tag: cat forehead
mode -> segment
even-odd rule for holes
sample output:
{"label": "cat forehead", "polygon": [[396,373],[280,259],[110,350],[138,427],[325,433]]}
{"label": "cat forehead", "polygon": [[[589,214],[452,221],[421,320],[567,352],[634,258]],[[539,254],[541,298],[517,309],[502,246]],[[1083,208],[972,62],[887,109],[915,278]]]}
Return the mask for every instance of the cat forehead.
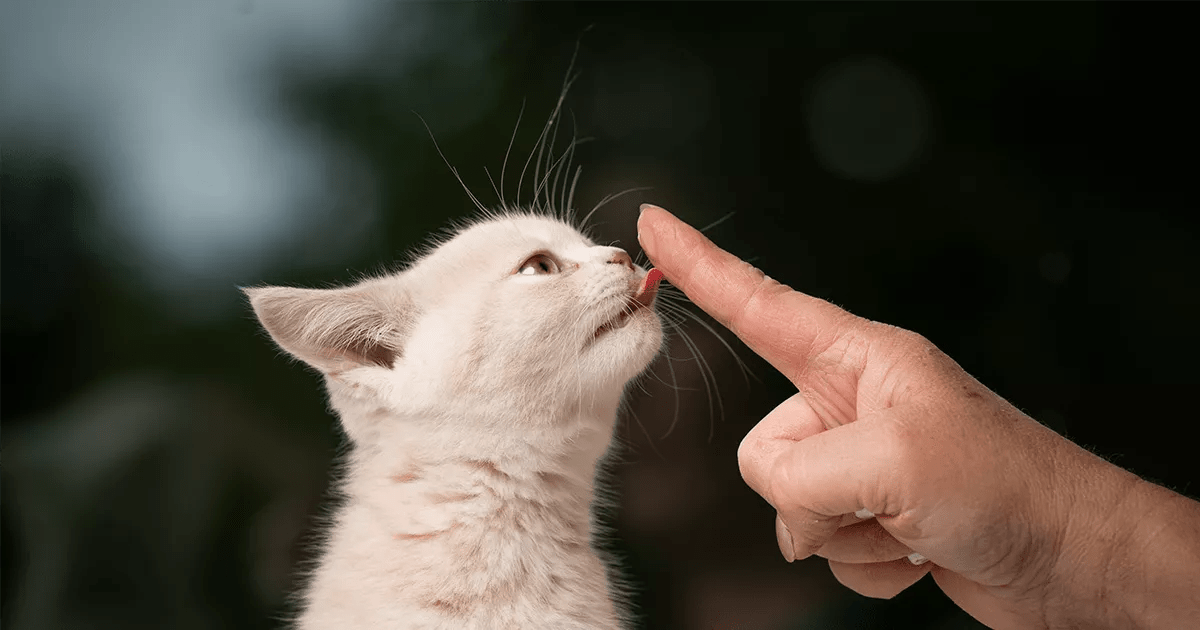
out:
{"label": "cat forehead", "polygon": [[552,217],[520,214],[505,214],[480,220],[461,228],[449,239],[437,245],[408,269],[405,275],[417,286],[422,286],[449,271],[456,273],[455,279],[492,277],[499,273],[508,273],[526,257],[535,253],[548,252],[569,260],[585,256],[586,249],[594,246],[593,242],[569,224]]}
{"label": "cat forehead", "polygon": [[474,224],[461,231],[442,248],[463,252],[472,252],[477,255],[485,251],[512,253],[543,249],[552,250],[577,246],[591,247],[595,244],[573,227],[559,220],[548,217],[519,215],[491,218]]}

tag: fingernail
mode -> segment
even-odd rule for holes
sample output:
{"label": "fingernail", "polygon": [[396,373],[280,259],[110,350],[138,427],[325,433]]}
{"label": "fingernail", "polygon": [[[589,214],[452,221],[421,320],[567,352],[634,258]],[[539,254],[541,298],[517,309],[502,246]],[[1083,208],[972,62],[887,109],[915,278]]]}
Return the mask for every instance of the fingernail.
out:
{"label": "fingernail", "polygon": [[644,203],[640,205],[639,210],[639,215],[646,210],[652,208],[659,209],[663,209],[653,204]]}
{"label": "fingernail", "polygon": [[777,515],[776,524],[776,531],[778,544],[782,554],[787,562],[792,563],[795,559],[794,547],[790,531],[784,523],[779,515]]}
{"label": "fingernail", "polygon": [[912,564],[918,566],[928,562],[928,559],[920,553],[914,553],[907,556],[907,557]]}
{"label": "fingernail", "polygon": [[864,508],[859,510],[855,512],[855,516],[862,519],[869,519],[875,517],[874,513]]}
{"label": "fingernail", "polygon": [[[637,237],[639,243],[645,251],[653,250],[655,242],[654,239],[653,230],[646,233],[641,232],[639,223],[639,227]],[[653,207],[646,204],[641,208]]]}

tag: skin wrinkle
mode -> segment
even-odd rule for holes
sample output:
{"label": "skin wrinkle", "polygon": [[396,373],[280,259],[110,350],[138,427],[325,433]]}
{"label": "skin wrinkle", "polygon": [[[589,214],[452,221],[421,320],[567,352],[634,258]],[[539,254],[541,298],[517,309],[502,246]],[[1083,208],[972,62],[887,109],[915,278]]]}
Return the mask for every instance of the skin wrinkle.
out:
{"label": "skin wrinkle", "polygon": [[[1141,539],[1146,547],[1150,545],[1157,532],[1145,538],[1135,537],[1137,526],[1126,528],[1120,528],[1115,516],[1126,511],[1126,506],[1134,500],[1141,482],[1132,478],[1120,492],[1119,497],[1098,528],[1102,535],[1096,538],[1096,543],[1108,543],[1103,545],[1106,549],[1129,549],[1133,541]],[[1106,554],[1101,569],[1104,578],[1099,582],[1097,598],[1104,606],[1106,616],[1112,618],[1114,614],[1120,615],[1128,621],[1132,620],[1127,611],[1112,609],[1113,601],[1120,602],[1121,598],[1109,598],[1110,584],[1127,584],[1124,579],[1115,579],[1116,569],[1114,565],[1123,561],[1126,555]],[[1160,532],[1165,525],[1160,522],[1155,526]],[[1135,555],[1134,557],[1144,556],[1144,553]],[[1113,531],[1114,525],[1119,526]]]}
{"label": "skin wrinkle", "polygon": [[[801,377],[799,391],[803,395],[826,429],[832,429],[848,422],[857,417],[856,402],[858,398],[855,384],[857,383],[862,370],[861,363],[856,363],[854,371],[848,373],[844,368],[845,359],[855,341],[847,337],[834,340],[817,354],[805,361],[802,370],[802,375],[813,375],[808,378]],[[830,357],[832,353],[837,353],[837,358]]]}
{"label": "skin wrinkle", "polygon": [[[906,396],[882,414],[826,431],[817,416],[838,410],[837,404],[818,399],[834,380],[827,370],[804,363],[820,353],[796,353],[793,348],[828,330],[840,332],[828,303],[798,294],[783,294],[734,332],[794,382],[802,392],[779,405],[752,430],[739,448],[739,468],[748,484],[776,507],[791,530],[780,544],[786,558],[791,561],[790,540],[823,539],[826,533],[789,501],[837,514],[853,513],[865,497],[871,511],[882,512],[863,493],[864,478],[901,512],[896,519],[881,518],[896,538],[929,556],[927,566],[911,566],[904,560],[865,566],[830,562],[837,579],[860,593],[888,598],[931,571],[942,591],[980,622],[996,628],[1036,627],[1040,617],[1045,628],[1138,627],[1184,627],[1200,613],[1200,525],[1200,505],[1170,491],[1141,481],[1136,502],[1121,496],[1130,475],[1057,436],[984,387],[924,338],[842,315],[866,336],[894,344],[870,369],[894,367],[896,376],[863,373],[848,391],[883,398],[892,392]],[[639,223],[647,253],[671,280],[710,315],[749,317],[744,295],[761,293],[759,281],[738,276],[744,265],[662,210],[644,206]],[[1065,542],[1057,561],[1043,545],[1044,528],[1059,532]],[[779,312],[807,313],[803,320],[769,312],[773,305]],[[1030,496],[1035,485],[1051,497]],[[858,407],[870,409],[870,400],[858,400]],[[895,525],[899,518],[908,518],[907,527]]]}
{"label": "skin wrinkle", "polygon": [[[769,480],[767,498],[780,514],[792,517],[784,519],[796,522],[802,519],[811,524],[827,524],[834,528],[840,521],[840,517],[826,517],[817,514],[799,504],[789,490],[795,484],[790,480],[797,474],[803,476],[803,470],[797,470],[798,466],[781,465],[778,461]],[[793,541],[801,544],[794,547],[794,558],[800,559],[816,551],[823,542],[823,538],[808,535],[811,529],[807,528],[800,531],[799,538],[795,532],[790,532]]]}
{"label": "skin wrinkle", "polygon": [[[878,384],[878,394],[873,397],[871,409],[865,406],[861,411],[868,413],[876,413],[899,405],[906,404],[911,398],[913,386],[894,362],[883,361],[888,367],[876,377]],[[886,350],[881,350],[877,344],[864,339],[862,343],[863,349],[860,374],[866,375],[866,366],[881,363],[873,359],[873,355],[886,354]],[[860,387],[860,392],[871,390],[865,387]]]}
{"label": "skin wrinkle", "polygon": [[[763,313],[754,307],[758,306],[761,310],[761,302],[771,303],[773,298],[767,292],[772,292],[777,295],[791,290],[767,276],[761,270],[747,265],[751,271],[750,275],[756,276],[755,285],[749,293],[734,310],[728,322],[729,329],[739,336],[745,332],[745,323],[749,321],[757,322],[761,320]],[[711,267],[713,263],[709,261],[703,264]],[[699,274],[699,268],[705,265],[700,265],[697,270]]]}

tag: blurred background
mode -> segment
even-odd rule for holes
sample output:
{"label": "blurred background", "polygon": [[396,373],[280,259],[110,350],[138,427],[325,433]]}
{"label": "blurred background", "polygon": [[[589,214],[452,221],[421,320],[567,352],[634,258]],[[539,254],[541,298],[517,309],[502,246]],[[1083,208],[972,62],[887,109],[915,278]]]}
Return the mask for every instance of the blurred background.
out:
{"label": "blurred background", "polygon": [[[919,331],[1027,413],[1126,468],[1195,496],[1195,444],[1178,433],[1194,423],[1200,349],[1195,178],[1198,133],[1193,34],[1182,5],[1105,3],[439,4],[327,1],[8,0],[0,11],[0,102],[3,392],[2,615],[7,628],[277,628],[287,611],[297,565],[310,558],[313,517],[322,513],[331,465],[343,442],[314,374],[282,357],[256,326],[237,286],[264,283],[324,286],[382,268],[473,207],[416,114],[424,118],[448,160],[485,204],[498,204],[484,169],[497,176],[524,104],[512,154],[523,161],[554,104],[577,41],[579,78],[564,103],[580,137],[577,207],[587,212],[607,195],[643,185],[597,212],[598,235],[635,251],[637,204],[654,201],[701,227],[734,212],[708,234],[779,280],[868,317]],[[868,601],[840,587],[820,559],[786,565],[773,540],[773,510],[739,481],[735,453],[742,435],[795,389],[726,332],[734,353],[695,323],[688,329],[712,377],[677,339],[670,353],[679,393],[652,377],[620,425],[627,452],[615,469],[622,501],[612,545],[625,559],[642,627],[683,629],[976,628],[927,578],[892,601]],[[744,379],[733,354],[754,374]]]}

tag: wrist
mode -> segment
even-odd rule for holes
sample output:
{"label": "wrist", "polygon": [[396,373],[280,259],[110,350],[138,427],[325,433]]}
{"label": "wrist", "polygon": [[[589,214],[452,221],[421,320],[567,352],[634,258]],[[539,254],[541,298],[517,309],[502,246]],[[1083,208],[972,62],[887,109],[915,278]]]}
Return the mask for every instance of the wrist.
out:
{"label": "wrist", "polygon": [[1066,523],[1052,583],[1058,587],[1057,602],[1051,609],[1058,611],[1058,615],[1047,615],[1051,628],[1101,627],[1106,628],[1136,628],[1128,611],[1138,606],[1137,584],[1126,584],[1140,569],[1136,555],[1130,548],[1137,525],[1132,514],[1137,512],[1141,481],[1131,474],[1114,466],[1101,467],[1092,465],[1072,484],[1065,485],[1070,495]]}
{"label": "wrist", "polygon": [[1198,613],[1200,586],[1200,504],[1146,481],[1079,448],[1083,458],[1074,466],[1073,482],[1062,485],[1070,499],[1060,503],[1068,509],[1052,583],[1059,589],[1049,600],[1047,610],[1059,611],[1046,616],[1051,628],[1103,627],[1108,628],[1178,628]]}
{"label": "wrist", "polygon": [[1117,619],[1126,618],[1130,627],[1151,629],[1188,627],[1200,616],[1200,504],[1161,486],[1140,479],[1130,500],[1126,518],[1135,522],[1128,529],[1131,533],[1122,549],[1123,561],[1117,568],[1129,568],[1126,573],[1110,573],[1111,582],[1126,589],[1123,599],[1127,607]]}

